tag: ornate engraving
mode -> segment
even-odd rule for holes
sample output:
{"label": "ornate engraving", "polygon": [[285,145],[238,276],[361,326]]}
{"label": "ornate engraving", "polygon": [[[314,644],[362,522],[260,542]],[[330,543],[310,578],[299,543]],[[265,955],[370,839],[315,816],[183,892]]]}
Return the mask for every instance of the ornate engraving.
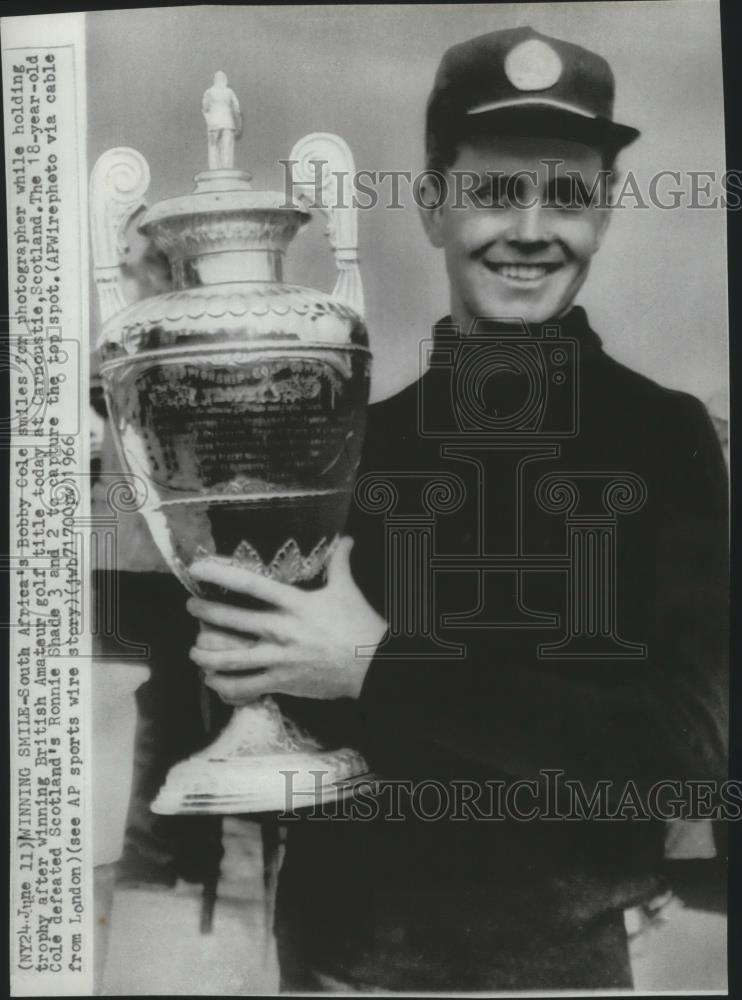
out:
{"label": "ornate engraving", "polygon": [[206,559],[228,565],[236,565],[263,576],[269,577],[284,583],[293,584],[314,579],[322,572],[338,543],[338,537],[336,536],[328,542],[324,537],[312,550],[307,557],[303,556],[297,542],[293,539],[286,540],[269,564],[265,564],[256,550],[247,540],[242,540],[231,556],[214,555],[201,546],[196,549],[194,561]]}
{"label": "ornate engraving", "polygon": [[195,214],[177,219],[166,219],[161,222],[149,224],[146,228],[151,230],[156,245],[174,261],[179,258],[217,252],[237,245],[239,249],[274,250],[283,254],[305,220],[299,213],[282,211],[277,206],[275,212],[267,209],[246,210],[243,216],[236,219],[227,212],[199,215]]}
{"label": "ornate engraving", "polygon": [[285,343],[291,340],[305,343],[357,347],[366,353],[365,331],[356,313],[344,304],[321,292],[288,285],[265,285],[248,291],[236,284],[219,286],[219,291],[203,288],[174,291],[137,303],[111,321],[112,327],[99,349],[102,373],[106,363],[125,354],[140,354],[145,345],[158,348],[184,343],[190,337],[203,341],[206,332],[216,346],[239,337],[246,348],[271,339]]}

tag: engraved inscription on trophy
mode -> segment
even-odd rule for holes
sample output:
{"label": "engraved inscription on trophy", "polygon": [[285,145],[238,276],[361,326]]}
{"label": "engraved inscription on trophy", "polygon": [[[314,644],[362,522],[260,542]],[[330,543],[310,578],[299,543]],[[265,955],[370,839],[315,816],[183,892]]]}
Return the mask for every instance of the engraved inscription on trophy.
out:
{"label": "engraved inscription on trophy", "polygon": [[[270,484],[302,484],[309,488],[333,488],[350,480],[357,457],[361,418],[350,385],[342,381],[332,365],[320,359],[289,358],[266,361],[237,356],[229,368],[215,358],[213,365],[185,363],[155,366],[134,375],[131,398],[136,401],[128,412],[129,420],[140,429],[151,463],[148,472],[157,485],[177,490],[206,488],[212,493],[228,485],[234,475],[252,478],[259,490]],[[200,417],[196,423],[189,418],[196,409]],[[191,460],[198,461],[198,469],[187,468]]]}

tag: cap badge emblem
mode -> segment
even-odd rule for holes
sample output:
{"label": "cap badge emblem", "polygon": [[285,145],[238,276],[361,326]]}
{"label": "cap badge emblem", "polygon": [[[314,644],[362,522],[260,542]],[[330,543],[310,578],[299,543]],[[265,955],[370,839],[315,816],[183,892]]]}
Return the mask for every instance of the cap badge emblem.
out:
{"label": "cap badge emblem", "polygon": [[550,46],[537,38],[520,43],[508,52],[504,64],[505,73],[513,86],[522,91],[531,91],[549,89],[559,80],[563,68],[560,55]]}

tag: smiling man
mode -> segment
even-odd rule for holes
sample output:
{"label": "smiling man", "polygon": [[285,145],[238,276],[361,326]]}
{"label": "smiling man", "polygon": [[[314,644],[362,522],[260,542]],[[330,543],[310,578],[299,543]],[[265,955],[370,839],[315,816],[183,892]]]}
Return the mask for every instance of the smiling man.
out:
{"label": "smiling man", "polygon": [[[723,458],[707,413],[693,397],[663,388],[610,359],[575,300],[609,223],[605,199],[616,154],[639,134],[613,121],[613,76],[605,59],[580,47],[521,28],[477,37],[446,52],[436,77],[427,112],[428,179],[421,216],[429,239],[445,253],[452,313],[436,325],[427,373],[407,389],[371,408],[361,477],[385,485],[408,529],[399,560],[385,561],[393,526],[359,496],[347,529],[356,546],[339,545],[324,589],[308,593],[207,561],[194,574],[265,602],[258,612],[191,598],[188,608],[203,624],[192,657],[224,701],[238,705],[267,693],[319,700],[355,717],[357,737],[377,774],[411,793],[395,800],[381,786],[371,809],[291,822],[278,896],[276,930],[284,989],[430,991],[630,988],[631,982],[623,911],[663,891],[663,816],[640,815],[658,782],[722,778],[725,770],[725,612],[726,488]],[[539,804],[539,788],[557,771],[577,785],[583,809],[559,796]],[[599,818],[586,805],[602,787],[614,819]],[[415,541],[434,526],[435,572]],[[466,199],[437,197],[466,177]]]}
{"label": "smiling man", "polygon": [[444,250],[451,287],[451,312],[465,330],[477,316],[519,317],[529,324],[560,316],[570,307],[586,278],[592,256],[599,247],[609,219],[604,194],[607,181],[602,152],[582,142],[501,135],[474,134],[462,146],[451,169],[454,176],[479,178],[483,181],[469,194],[462,191],[460,200],[447,199],[435,210],[423,211],[422,218],[432,244]]}

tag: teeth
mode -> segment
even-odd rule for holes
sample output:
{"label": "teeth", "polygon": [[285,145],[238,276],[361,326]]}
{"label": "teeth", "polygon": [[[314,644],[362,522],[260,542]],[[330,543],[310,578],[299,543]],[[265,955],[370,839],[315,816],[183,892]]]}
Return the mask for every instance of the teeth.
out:
{"label": "teeth", "polygon": [[547,272],[547,267],[539,265],[502,265],[497,268],[499,274],[507,278],[526,281],[531,281],[541,279]]}

